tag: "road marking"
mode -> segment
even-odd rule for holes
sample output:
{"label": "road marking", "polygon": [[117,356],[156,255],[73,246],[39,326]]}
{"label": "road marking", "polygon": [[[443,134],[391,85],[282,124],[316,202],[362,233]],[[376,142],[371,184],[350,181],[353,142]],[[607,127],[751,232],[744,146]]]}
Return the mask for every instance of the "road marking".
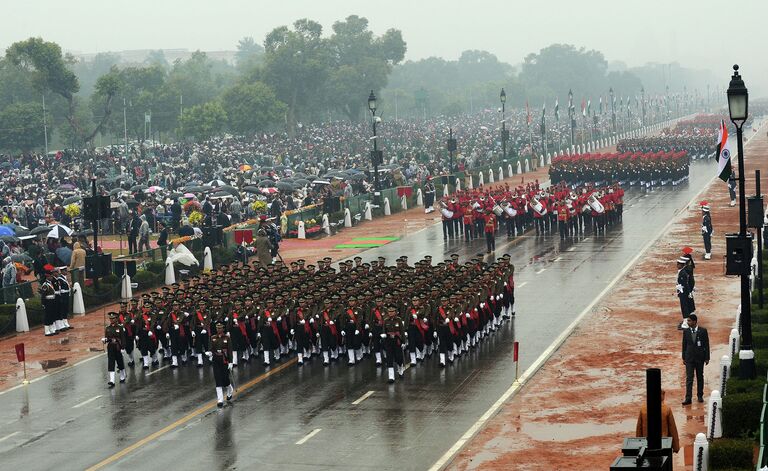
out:
{"label": "road marking", "polygon": [[[204,404],[192,412],[161,429],[153,433],[107,458],[88,468],[86,471],[92,471],[100,469],[118,460],[145,445],[151,442],[184,424],[218,406],[217,402],[213,400]],[[266,379],[293,365],[297,362],[297,358],[295,357],[280,365],[240,386],[234,393],[235,397],[245,392]]]}
{"label": "road marking", "polygon": [[302,445],[314,436],[319,433],[322,429],[318,428],[319,429],[315,429],[300,440],[295,443],[297,445]]}
{"label": "road marking", "polygon": [[146,374],[146,376],[150,376],[169,367],[171,365],[168,365],[161,367],[150,372]]}
{"label": "road marking", "polygon": [[576,248],[576,246],[573,246],[569,248],[566,250],[570,252],[575,250]]}
{"label": "road marking", "polygon": [[546,272],[546,268],[542,268],[538,270],[534,273],[537,275],[538,275],[544,272],[545,270]]}
{"label": "road marking", "polygon": [[553,260],[553,262],[557,262],[561,260],[563,258],[559,256]]}
{"label": "road marking", "polygon": [[542,354],[524,372],[474,424],[430,467],[428,471],[439,471],[452,461],[455,455],[467,444],[489,419],[495,415],[506,401],[525,384],[564,342],[583,319],[613,287],[617,282],[621,280],[640,258],[656,241],[660,239],[679,218],[693,202],[697,201],[708,188],[717,176],[713,176],[709,181],[705,182],[701,190],[678,212],[668,222],[633,258],[607,285],[577,317],[568,326]]}
{"label": "road marking", "polygon": [[526,282],[523,282],[515,286],[518,288],[521,288],[527,284],[527,280]]}
{"label": "road marking", "polygon": [[[76,367],[80,365],[101,357],[106,355],[106,353],[101,353],[99,354],[82,360],[74,364],[67,366],[61,368],[51,373],[30,380],[29,384],[35,383],[41,380],[45,379],[62,372]],[[18,385],[10,388],[3,391],[0,391],[0,395],[7,393],[25,386],[23,383]]]}
{"label": "road marking", "polygon": [[352,401],[352,405],[357,405],[359,404],[369,397],[374,394],[374,391],[369,391],[363,395],[358,399],[353,402]]}
{"label": "road marking", "polygon": [[0,442],[2,442],[20,433],[20,431],[16,431],[16,432],[11,433],[1,438],[0,437]]}
{"label": "road marking", "polygon": [[79,408],[101,397],[102,397],[102,395],[98,395],[94,397],[93,397],[74,406],[71,408]]}

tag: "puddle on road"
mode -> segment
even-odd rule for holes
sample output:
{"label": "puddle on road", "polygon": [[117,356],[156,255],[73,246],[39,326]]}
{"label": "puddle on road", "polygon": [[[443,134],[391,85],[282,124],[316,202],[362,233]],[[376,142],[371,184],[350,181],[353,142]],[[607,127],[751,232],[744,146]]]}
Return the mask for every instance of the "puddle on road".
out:
{"label": "puddle on road", "polygon": [[621,430],[625,430],[629,433],[634,433],[636,423],[636,419],[628,419],[617,423],[595,423],[589,422],[574,424],[563,424],[527,423],[523,424],[521,432],[538,441],[553,441],[562,442],[606,435],[612,435]]}
{"label": "puddle on road", "polygon": [[68,363],[66,358],[57,358],[59,359],[43,360],[39,362],[43,370],[47,370],[61,367]]}

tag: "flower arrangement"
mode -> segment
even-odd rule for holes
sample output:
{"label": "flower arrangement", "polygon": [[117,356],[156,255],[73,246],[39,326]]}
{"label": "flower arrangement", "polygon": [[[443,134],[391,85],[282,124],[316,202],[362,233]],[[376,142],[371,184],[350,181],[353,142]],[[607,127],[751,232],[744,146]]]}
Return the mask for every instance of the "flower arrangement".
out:
{"label": "flower arrangement", "polygon": [[199,212],[203,209],[202,208],[201,204],[197,201],[191,200],[187,202],[186,202],[183,207],[184,212],[189,216],[192,213],[196,211]]}
{"label": "flower arrangement", "polygon": [[202,223],[204,219],[204,214],[200,211],[195,210],[193,211],[192,211],[188,218],[191,225],[193,225],[193,226],[202,224]]}
{"label": "flower arrangement", "polygon": [[65,214],[71,218],[75,218],[79,216],[80,216],[81,212],[80,206],[75,203],[72,203],[65,206]]}
{"label": "flower arrangement", "polygon": [[254,212],[258,213],[262,213],[266,211],[267,207],[267,206],[266,202],[259,200],[255,201],[251,203],[251,208]]}

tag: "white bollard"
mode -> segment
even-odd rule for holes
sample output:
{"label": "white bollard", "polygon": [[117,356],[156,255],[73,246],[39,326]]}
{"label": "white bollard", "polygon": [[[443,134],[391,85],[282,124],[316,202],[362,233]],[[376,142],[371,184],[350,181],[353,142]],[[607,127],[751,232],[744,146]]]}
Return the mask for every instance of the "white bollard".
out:
{"label": "white bollard", "polygon": [[493,169],[489,169],[489,178],[488,180],[490,184],[494,183],[494,174],[492,170]]}
{"label": "white bollard", "polygon": [[548,153],[547,156],[546,164],[549,165],[551,165],[552,158],[550,153]]}
{"label": "white bollard", "polygon": [[713,390],[709,398],[706,416],[707,437],[710,439],[722,437],[722,399],[718,390]]}
{"label": "white bollard", "polygon": [[478,186],[480,187],[484,186],[484,177],[483,172],[479,172],[479,181]]}
{"label": "white bollard", "polygon": [[445,184],[444,186],[443,184],[443,191],[442,195],[443,197],[447,197],[449,193],[449,185]]}
{"label": "white bollard", "polygon": [[30,330],[26,308],[24,300],[22,298],[18,298],[16,302],[16,332],[27,332]]}
{"label": "white bollard", "polygon": [[175,274],[173,264],[170,259],[169,257],[166,261],[165,277],[165,281],[164,279],[166,285],[170,285],[176,282],[175,278]]}
{"label": "white bollard", "polygon": [[209,247],[205,247],[204,252],[204,256],[203,271],[205,272],[209,272],[213,270],[213,266],[211,249]]}
{"label": "white bollard", "polygon": [[401,208],[404,212],[405,211],[408,209],[407,204],[407,199],[405,194],[403,194],[400,199]]}
{"label": "white bollard", "polygon": [[469,180],[468,189],[472,190],[473,188],[474,190],[473,177],[470,173],[469,176]]}
{"label": "white bollard", "polygon": [[[384,215],[387,216],[391,215],[391,211],[389,199],[385,197],[384,200]],[[350,225],[351,227],[351,222]]]}
{"label": "white bollard", "polygon": [[503,168],[500,166],[498,169],[498,181],[502,181],[504,179]]}
{"label": "white bollard", "polygon": [[739,351],[740,345],[740,340],[739,329],[732,329],[729,337],[729,341],[730,353],[731,357],[735,357]]}
{"label": "white bollard", "polygon": [[367,220],[372,220],[372,205],[370,202],[366,202],[366,207],[364,215],[364,219]]}
{"label": "white bollard", "polygon": [[727,395],[726,382],[730,376],[731,356],[729,355],[724,355],[721,357],[720,366],[721,377],[720,388],[721,394],[723,397]]}
{"label": "white bollard", "polygon": [[509,177],[512,177],[514,175],[513,168],[511,164],[508,164],[508,167],[507,172]]}
{"label": "white bollard", "polygon": [[518,160],[517,165],[516,174],[518,174],[518,175],[522,173],[522,165],[520,160]]}
{"label": "white bollard", "polygon": [[323,214],[322,223],[322,227],[324,231],[327,235],[330,235],[331,233],[329,219],[327,214]]}
{"label": "white bollard", "polygon": [[704,433],[697,433],[694,443],[693,457],[694,461],[693,465],[693,469],[697,471],[708,471],[708,440]]}
{"label": "white bollard", "polygon": [[422,189],[418,187],[417,192],[417,206],[424,206],[423,195]]}
{"label": "white bollard", "polygon": [[131,279],[129,275],[125,272],[122,278],[121,285],[121,299],[130,299],[133,297],[132,290]]}
{"label": "white bollard", "polygon": [[530,172],[530,163],[529,159],[526,159],[525,162],[525,173],[526,173]]}
{"label": "white bollard", "polygon": [[545,158],[543,154],[541,156],[540,154],[539,165],[539,166],[543,167],[545,164]]}
{"label": "white bollard", "polygon": [[[345,208],[344,211],[344,227],[348,228],[353,226],[352,225],[351,214],[349,208]],[[385,202],[386,200],[388,205],[388,200],[385,199]]]}
{"label": "white bollard", "polygon": [[299,221],[298,225],[297,234],[297,238],[300,239],[306,239],[306,235],[305,224],[303,221]]}
{"label": "white bollard", "polygon": [[73,314],[85,314],[84,300],[83,299],[82,289],[79,282],[75,282],[72,289],[73,295]]}
{"label": "white bollard", "polygon": [[461,179],[457,178],[456,177],[455,182],[456,190],[457,192],[461,191]]}

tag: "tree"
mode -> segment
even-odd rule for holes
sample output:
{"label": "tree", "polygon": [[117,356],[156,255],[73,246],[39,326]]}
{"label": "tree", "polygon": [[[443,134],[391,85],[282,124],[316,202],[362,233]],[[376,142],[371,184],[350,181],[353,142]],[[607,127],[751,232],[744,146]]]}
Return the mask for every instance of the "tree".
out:
{"label": "tree", "polygon": [[253,37],[245,37],[238,42],[237,51],[235,54],[235,62],[239,70],[243,71],[247,71],[258,65],[262,60],[264,53],[264,47],[256,42]]}
{"label": "tree", "polygon": [[229,123],[229,129],[238,134],[251,134],[264,130],[278,122],[282,119],[286,109],[286,105],[278,100],[273,90],[263,83],[257,82],[253,83],[241,83],[225,91],[222,96],[222,105],[227,115]]}
{"label": "tree", "polygon": [[227,115],[221,104],[215,101],[194,106],[185,111],[182,117],[181,122],[185,134],[194,136],[199,141],[204,141],[220,133],[223,129],[227,122]]}
{"label": "tree", "polygon": [[4,149],[10,151],[18,151],[27,152],[41,146],[44,141],[44,136],[42,106],[40,103],[14,103],[4,108],[0,114],[0,149]]}

